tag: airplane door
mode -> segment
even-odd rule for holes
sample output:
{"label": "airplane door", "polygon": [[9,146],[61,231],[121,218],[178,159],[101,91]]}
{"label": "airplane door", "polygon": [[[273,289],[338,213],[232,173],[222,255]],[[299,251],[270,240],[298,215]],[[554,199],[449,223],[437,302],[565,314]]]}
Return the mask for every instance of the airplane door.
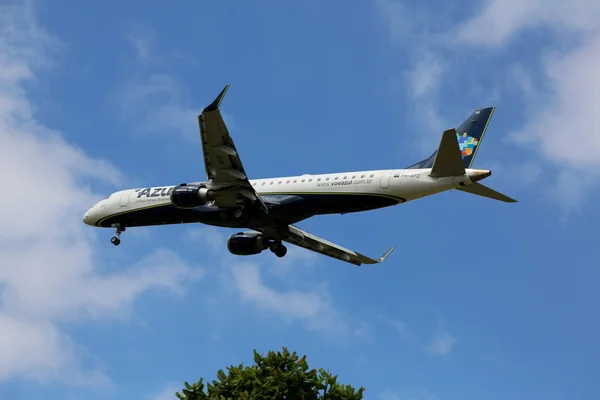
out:
{"label": "airplane door", "polygon": [[124,191],[121,196],[120,199],[119,205],[122,207],[126,207],[129,203],[129,198],[130,196],[133,191],[131,190],[126,190],[128,191]]}
{"label": "airplane door", "polygon": [[389,170],[385,170],[387,171],[383,171],[380,178],[380,188],[383,189],[388,189],[391,175],[391,171]]}

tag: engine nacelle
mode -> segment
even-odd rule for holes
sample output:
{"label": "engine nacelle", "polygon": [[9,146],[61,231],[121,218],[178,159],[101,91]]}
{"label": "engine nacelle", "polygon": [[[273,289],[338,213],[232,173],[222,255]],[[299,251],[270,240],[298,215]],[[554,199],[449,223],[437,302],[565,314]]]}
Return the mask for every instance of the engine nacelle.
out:
{"label": "engine nacelle", "polygon": [[175,186],[171,192],[170,197],[170,201],[175,207],[185,209],[195,208],[203,205],[215,198],[214,192],[206,188],[196,184],[191,185],[181,184],[182,185]]}
{"label": "engine nacelle", "polygon": [[267,249],[269,245],[269,241],[262,236],[261,234],[253,232],[240,232],[230,236],[227,240],[227,247],[230,252],[235,255],[253,255],[261,253],[263,250]]}

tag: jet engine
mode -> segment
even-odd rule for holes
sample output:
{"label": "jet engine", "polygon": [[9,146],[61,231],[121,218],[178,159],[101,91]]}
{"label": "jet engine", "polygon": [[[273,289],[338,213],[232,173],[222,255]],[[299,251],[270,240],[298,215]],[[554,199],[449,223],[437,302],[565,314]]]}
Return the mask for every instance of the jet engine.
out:
{"label": "jet engine", "polygon": [[258,254],[269,247],[269,241],[263,237],[260,233],[254,232],[240,232],[230,236],[227,240],[227,247],[230,252],[235,255],[253,255]]}
{"label": "jet engine", "polygon": [[170,196],[170,200],[173,205],[178,208],[187,209],[198,207],[203,205],[215,198],[214,192],[198,184],[180,184],[182,185],[175,186],[171,192]]}

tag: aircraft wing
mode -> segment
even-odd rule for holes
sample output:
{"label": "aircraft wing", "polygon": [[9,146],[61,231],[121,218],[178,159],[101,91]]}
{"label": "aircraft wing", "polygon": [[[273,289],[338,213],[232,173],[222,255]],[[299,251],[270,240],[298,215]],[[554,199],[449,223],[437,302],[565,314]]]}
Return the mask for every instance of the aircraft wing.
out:
{"label": "aircraft wing", "polygon": [[292,225],[288,225],[288,231],[283,235],[282,239],[287,242],[318,253],[359,266],[362,264],[375,264],[383,262],[389,255],[394,250],[395,246],[391,248],[382,256],[378,259],[373,259],[361,254],[345,248],[302,230]]}
{"label": "aircraft wing", "polygon": [[268,208],[253,188],[248,179],[237,150],[220,112],[219,106],[229,87],[228,84],[210,105],[206,107],[198,117],[205,166],[209,185],[211,189],[220,192],[214,203],[215,206],[224,207],[238,207],[247,200],[256,205],[266,213],[268,213]]}

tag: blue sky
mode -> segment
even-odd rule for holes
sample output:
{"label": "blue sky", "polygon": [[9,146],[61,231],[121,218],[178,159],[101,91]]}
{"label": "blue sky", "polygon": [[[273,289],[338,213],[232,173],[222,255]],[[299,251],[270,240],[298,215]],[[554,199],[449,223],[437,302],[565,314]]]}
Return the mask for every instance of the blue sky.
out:
{"label": "blue sky", "polygon": [[[427,2],[415,3],[383,0],[360,2],[181,2],[167,7],[163,2],[5,2],[0,7],[0,168],[7,191],[0,201],[0,319],[0,398],[21,399],[170,399],[185,380],[212,379],[219,368],[252,360],[252,349],[264,352],[284,346],[307,355],[310,366],[329,368],[342,382],[366,387],[365,398],[383,400],[509,399],[590,399],[600,392],[598,290],[600,275],[596,258],[600,154],[597,110],[600,105],[600,6],[593,1],[577,0],[569,8],[557,0]],[[495,104],[497,108],[474,166],[494,170],[486,184],[519,200],[518,204],[506,204],[460,193],[446,193],[392,208],[353,215],[324,216],[300,223],[299,227],[375,258],[393,244],[398,249],[380,266],[358,268],[295,248],[281,261],[269,253],[243,259],[229,254],[224,243],[231,231],[197,226],[175,226],[127,230],[118,249],[110,244],[111,231],[90,228],[80,222],[84,211],[98,199],[122,188],[173,184],[205,178],[196,115],[228,82],[232,86],[221,106],[248,173],[254,178],[356,170],[405,167],[432,153],[444,128],[457,127],[474,109]]]}

